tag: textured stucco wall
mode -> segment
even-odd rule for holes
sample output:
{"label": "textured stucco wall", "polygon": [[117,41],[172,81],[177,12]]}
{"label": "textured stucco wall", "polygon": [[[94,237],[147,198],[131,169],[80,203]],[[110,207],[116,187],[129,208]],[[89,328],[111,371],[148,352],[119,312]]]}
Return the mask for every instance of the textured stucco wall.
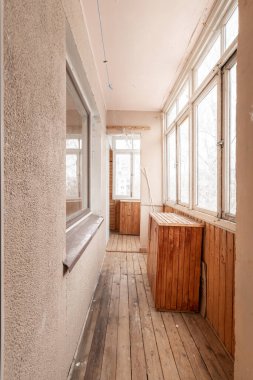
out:
{"label": "textured stucco wall", "polygon": [[237,116],[237,223],[236,246],[235,283],[235,380],[253,379],[253,352],[252,348],[253,336],[253,304],[252,300],[253,278],[253,256],[252,252],[253,242],[252,227],[253,205],[252,201],[253,187],[253,93],[253,77],[252,73],[253,61],[252,39],[253,33],[253,1],[239,0],[239,32],[238,53],[237,57],[238,61],[238,93]]}
{"label": "textured stucco wall", "polygon": [[[4,379],[9,380],[21,379],[62,380],[66,379],[96,283],[104,253],[105,239],[105,229],[104,224],[74,269],[70,274],[64,275],[62,261],[65,255],[65,150],[66,68],[65,17],[67,16],[73,34],[78,30],[82,31],[74,38],[81,57],[85,56],[84,67],[88,76],[102,122],[95,126],[97,152],[104,140],[104,127],[105,113],[95,70],[91,68],[92,56],[83,19],[73,15],[81,14],[80,1],[62,2],[58,0],[46,0],[39,2],[29,0],[19,1],[9,0],[4,3],[4,69],[5,89],[4,112],[5,147],[5,210],[4,233],[5,240],[4,303],[5,323],[4,334]],[[99,152],[99,157],[94,182],[99,182],[103,192],[104,180],[101,175],[104,164],[103,155]],[[105,207],[101,196],[96,206],[103,214]],[[71,13],[67,13],[64,7],[71,2]]]}
{"label": "textured stucco wall", "polygon": [[[107,111],[107,125],[126,126],[149,126],[150,130],[141,132],[141,168],[146,170],[149,182],[153,204],[156,211],[162,211],[162,114],[158,112],[132,111]],[[148,228],[149,212],[152,211],[147,183],[145,178],[142,173],[141,178],[141,225],[140,234],[141,248],[146,249],[148,245]]]}

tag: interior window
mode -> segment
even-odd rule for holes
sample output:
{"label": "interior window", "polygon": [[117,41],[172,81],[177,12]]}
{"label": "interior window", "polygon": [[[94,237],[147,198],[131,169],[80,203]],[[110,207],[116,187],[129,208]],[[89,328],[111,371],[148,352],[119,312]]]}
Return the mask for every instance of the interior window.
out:
{"label": "interior window", "polygon": [[113,179],[114,187],[114,199],[140,199],[140,174],[141,170],[140,161],[140,152],[141,144],[139,135],[133,135],[129,136],[114,136],[113,140],[114,160],[114,175]]}
{"label": "interior window", "polygon": [[88,208],[88,115],[72,81],[68,75],[67,77],[66,116],[66,211],[67,221],[84,210]]}

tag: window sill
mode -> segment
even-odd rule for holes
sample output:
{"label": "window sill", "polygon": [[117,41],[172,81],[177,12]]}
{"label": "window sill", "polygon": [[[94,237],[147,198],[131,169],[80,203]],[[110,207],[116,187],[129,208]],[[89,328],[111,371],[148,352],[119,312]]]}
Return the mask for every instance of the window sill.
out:
{"label": "window sill", "polygon": [[89,215],[66,233],[66,257],[63,262],[64,266],[68,269],[69,273],[71,271],[86,249],[92,239],[103,222],[103,217],[92,214]]}
{"label": "window sill", "polygon": [[185,213],[189,215],[190,216],[200,219],[203,221],[211,224],[226,230],[235,233],[236,231],[236,223],[228,220],[218,218],[209,214],[193,209],[190,209],[184,206],[170,202],[166,201],[165,205],[173,208],[177,210]]}

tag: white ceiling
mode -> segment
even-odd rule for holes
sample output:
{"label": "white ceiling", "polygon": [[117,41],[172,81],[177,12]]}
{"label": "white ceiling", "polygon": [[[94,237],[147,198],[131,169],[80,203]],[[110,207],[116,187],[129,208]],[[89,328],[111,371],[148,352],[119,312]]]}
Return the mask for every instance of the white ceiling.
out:
{"label": "white ceiling", "polygon": [[103,62],[104,57],[99,26],[99,20],[96,0],[82,0],[89,34],[107,110],[147,110],[152,111],[161,109],[178,74],[178,67],[182,65],[192,43],[201,29],[212,4],[215,0],[99,0],[109,74],[113,90],[108,87],[105,64]]}

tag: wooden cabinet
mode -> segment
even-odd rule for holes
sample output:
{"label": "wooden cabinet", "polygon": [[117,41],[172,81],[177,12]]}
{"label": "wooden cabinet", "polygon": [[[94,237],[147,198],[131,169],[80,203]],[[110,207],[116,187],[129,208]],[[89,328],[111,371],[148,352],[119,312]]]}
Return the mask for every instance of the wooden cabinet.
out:
{"label": "wooden cabinet", "polygon": [[147,267],[148,277],[156,309],[161,310],[190,311],[198,312],[199,306],[200,272],[202,240],[203,224],[195,222],[194,220],[172,213],[150,213],[149,249]]}
{"label": "wooden cabinet", "polygon": [[122,201],[121,199],[120,204],[120,213],[119,211],[120,216],[119,231],[120,234],[129,235],[140,235],[140,201]]}

